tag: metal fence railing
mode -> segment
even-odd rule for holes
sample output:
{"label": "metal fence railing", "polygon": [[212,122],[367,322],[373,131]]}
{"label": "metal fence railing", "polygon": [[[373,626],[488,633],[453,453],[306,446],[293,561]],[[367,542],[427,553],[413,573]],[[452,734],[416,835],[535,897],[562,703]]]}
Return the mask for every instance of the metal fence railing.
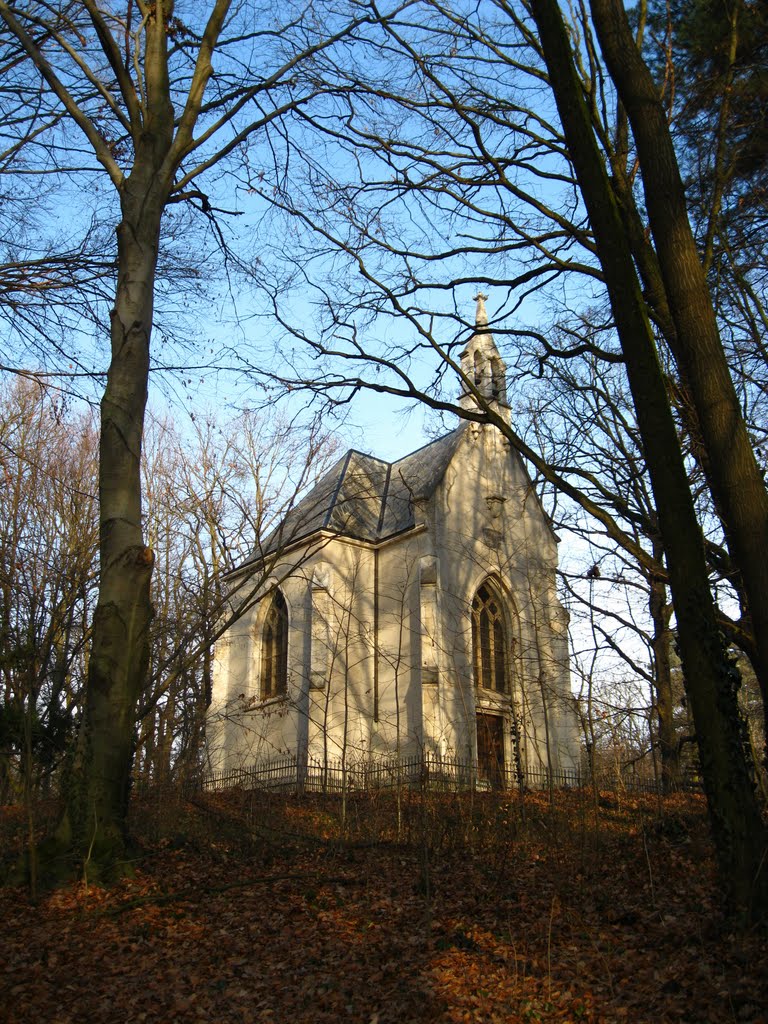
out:
{"label": "metal fence railing", "polygon": [[[648,770],[639,770],[635,764],[627,771],[602,771],[597,773],[576,769],[550,771],[545,768],[521,771],[500,768],[491,774],[479,771],[477,764],[452,759],[418,755],[404,758],[349,762],[330,760],[324,763],[288,756],[209,774],[202,781],[205,792],[235,788],[318,793],[371,792],[404,787],[451,791],[525,788],[531,789],[596,787],[603,790],[639,793],[656,793],[661,791],[661,780]],[[684,777],[678,789],[695,792],[701,788],[698,777],[692,775]]]}

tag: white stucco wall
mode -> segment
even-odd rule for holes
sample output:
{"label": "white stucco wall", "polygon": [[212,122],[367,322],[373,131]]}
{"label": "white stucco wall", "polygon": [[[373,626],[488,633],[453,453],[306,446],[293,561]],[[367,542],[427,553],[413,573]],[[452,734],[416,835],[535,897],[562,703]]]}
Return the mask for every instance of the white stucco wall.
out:
{"label": "white stucco wall", "polygon": [[[208,733],[211,768],[219,770],[271,759],[285,753],[335,761],[344,753],[348,761],[423,752],[467,761],[476,757],[475,715],[480,711],[505,717],[505,758],[510,765],[514,756],[511,721],[520,723],[520,744],[527,767],[570,767],[578,760],[578,735],[570,704],[567,646],[567,617],[555,594],[557,545],[520,461],[493,426],[470,425],[433,496],[415,507],[416,528],[377,546],[339,537],[314,538],[311,547],[289,552],[259,587],[265,593],[279,580],[289,614],[288,693],[262,704],[258,693],[260,645],[265,602],[255,604],[218,642],[215,655],[213,696]],[[514,642],[512,695],[477,691],[473,681],[470,607],[478,587],[489,578],[503,597],[507,612],[507,634]]]}

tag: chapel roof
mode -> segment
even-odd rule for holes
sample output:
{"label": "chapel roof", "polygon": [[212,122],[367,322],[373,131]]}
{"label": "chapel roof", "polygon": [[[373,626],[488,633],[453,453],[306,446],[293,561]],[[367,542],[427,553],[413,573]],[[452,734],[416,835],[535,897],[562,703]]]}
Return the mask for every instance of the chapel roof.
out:
{"label": "chapel roof", "polygon": [[[456,429],[395,462],[390,463],[354,449],[348,451],[287,514],[279,525],[251,555],[245,564],[250,564],[321,531],[329,531],[345,537],[376,543],[404,532],[416,525],[414,506],[420,499],[429,498],[441,481],[468,425],[466,421]],[[477,294],[476,299],[475,330],[460,357],[465,377],[473,380],[475,389],[508,418],[509,412],[506,401],[505,364],[501,358],[489,327],[484,294]],[[458,404],[475,411],[478,403],[474,393],[463,388]]]}
{"label": "chapel roof", "polygon": [[463,423],[455,430],[392,463],[353,449],[348,451],[287,514],[280,525],[251,556],[249,562],[324,530],[364,541],[378,542],[415,527],[414,504],[421,499],[429,498],[443,477],[450,461],[458,447],[467,425]]}

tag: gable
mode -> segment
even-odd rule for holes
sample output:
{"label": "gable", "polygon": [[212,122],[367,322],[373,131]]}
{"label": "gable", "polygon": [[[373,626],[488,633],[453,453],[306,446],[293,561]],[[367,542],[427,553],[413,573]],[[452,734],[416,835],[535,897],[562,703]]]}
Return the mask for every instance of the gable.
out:
{"label": "gable", "polygon": [[376,543],[415,527],[413,502],[431,497],[459,446],[468,424],[463,425],[392,464],[355,450],[348,451],[289,512],[261,547],[257,547],[245,565],[322,531],[329,531],[346,537]]}
{"label": "gable", "polygon": [[556,558],[549,545],[559,541],[522,457],[498,428],[491,424],[471,422],[463,435],[463,445],[450,462],[442,484],[443,514],[456,535],[470,533],[484,538],[493,537],[502,521],[510,524],[527,522],[531,541],[551,553],[547,557]]}

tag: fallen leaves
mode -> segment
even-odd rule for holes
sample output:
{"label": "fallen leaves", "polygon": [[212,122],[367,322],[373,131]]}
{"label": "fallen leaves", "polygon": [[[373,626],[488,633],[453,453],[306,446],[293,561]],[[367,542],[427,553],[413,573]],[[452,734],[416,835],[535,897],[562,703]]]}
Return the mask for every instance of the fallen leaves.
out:
{"label": "fallen leaves", "polygon": [[[342,1020],[370,1024],[509,1024],[513,1022],[764,1022],[768,995],[768,954],[760,936],[730,933],[719,906],[703,806],[695,797],[668,799],[660,810],[656,799],[625,801],[594,816],[583,794],[561,794],[553,808],[538,794],[523,803],[488,794],[471,797],[407,796],[399,836],[393,800],[356,801],[342,829],[336,803],[313,798],[302,802],[233,793],[177,807],[172,844],[155,821],[136,877],[110,889],[74,886],[52,893],[32,908],[22,890],[0,891],[3,937],[0,971],[0,1019],[9,1024],[102,1024],[186,1022],[325,1024]],[[142,834],[142,806],[134,808],[135,831]]]}

